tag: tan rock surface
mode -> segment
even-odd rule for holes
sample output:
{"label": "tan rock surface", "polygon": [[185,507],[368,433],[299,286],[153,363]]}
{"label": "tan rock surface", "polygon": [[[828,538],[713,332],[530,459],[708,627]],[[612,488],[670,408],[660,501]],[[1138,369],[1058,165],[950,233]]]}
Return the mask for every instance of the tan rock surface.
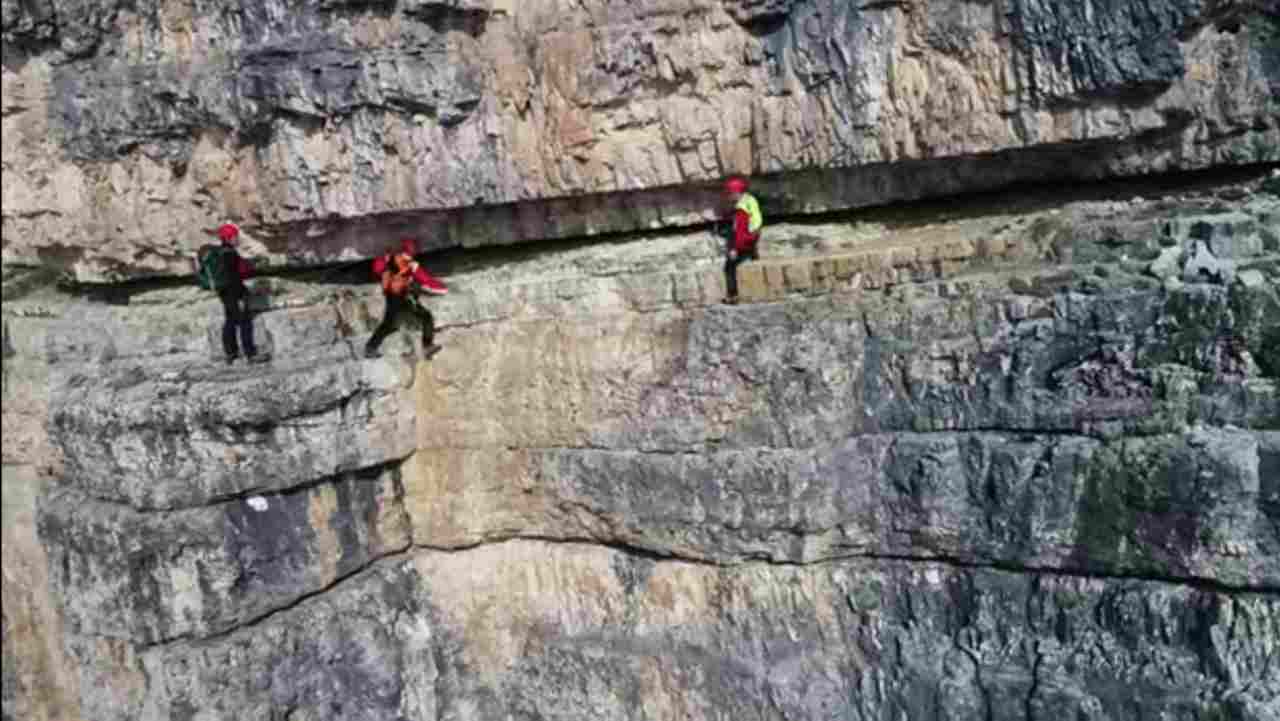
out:
{"label": "tan rock surface", "polygon": [[379,8],[343,2],[217,4],[200,10],[181,0],[153,0],[138,6],[107,3],[84,27],[9,1],[4,32],[15,59],[3,68],[3,234],[5,263],[53,264],[86,281],[187,272],[187,256],[223,219],[237,219],[283,263],[370,255],[398,234],[413,232],[435,248],[484,245],[684,224],[718,213],[718,196],[703,185],[732,172],[760,174],[773,211],[800,212],[845,208],[1029,181],[1089,178],[1277,160],[1275,21],[1258,3],[1213,4],[1160,0],[1158,11],[1130,1],[1097,15],[1019,0],[1004,10],[957,0],[857,5],[819,0],[770,4],[685,0],[625,4],[606,2],[399,3]]}
{"label": "tan rock surface", "polygon": [[65,625],[49,580],[47,552],[36,533],[36,506],[42,482],[31,467],[5,464],[0,484],[3,512],[3,527],[0,548],[3,558],[3,604],[4,712],[6,717],[34,721],[61,721],[80,718],[78,666],[63,648]]}

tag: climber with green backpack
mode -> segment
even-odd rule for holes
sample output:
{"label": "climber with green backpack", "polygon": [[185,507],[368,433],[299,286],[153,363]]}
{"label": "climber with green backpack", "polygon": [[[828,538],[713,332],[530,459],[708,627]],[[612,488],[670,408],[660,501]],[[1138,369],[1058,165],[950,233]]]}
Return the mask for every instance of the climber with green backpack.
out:
{"label": "climber with green backpack", "polygon": [[[259,354],[254,343],[252,316],[248,307],[249,293],[243,281],[253,274],[253,266],[249,261],[241,257],[236,249],[239,242],[239,229],[234,223],[225,223],[218,230],[220,245],[208,244],[201,247],[197,254],[196,263],[197,282],[203,288],[216,291],[222,303],[225,317],[222,333],[222,340],[226,363],[233,364],[241,355],[241,348],[249,363],[259,363],[268,360],[267,354]],[[237,333],[240,341],[237,346]]]}

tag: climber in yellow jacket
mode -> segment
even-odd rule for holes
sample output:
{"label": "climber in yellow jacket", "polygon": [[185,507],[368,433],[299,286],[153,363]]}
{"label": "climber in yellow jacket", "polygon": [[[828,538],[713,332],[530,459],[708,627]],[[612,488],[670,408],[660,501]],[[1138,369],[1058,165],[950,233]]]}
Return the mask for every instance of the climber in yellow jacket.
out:
{"label": "climber in yellow jacket", "polygon": [[738,299],[737,267],[744,262],[758,258],[757,246],[763,226],[763,218],[757,199],[747,191],[748,187],[746,179],[734,176],[726,182],[725,189],[729,199],[733,206],[732,225],[732,234],[728,239],[724,269],[727,289],[726,304],[736,304]]}

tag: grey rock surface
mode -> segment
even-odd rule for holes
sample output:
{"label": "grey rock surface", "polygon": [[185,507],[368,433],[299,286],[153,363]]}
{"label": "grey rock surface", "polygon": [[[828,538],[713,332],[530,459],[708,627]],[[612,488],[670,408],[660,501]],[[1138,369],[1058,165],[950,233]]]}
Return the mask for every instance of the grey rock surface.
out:
{"label": "grey rock surface", "polygon": [[200,637],[231,630],[320,591],[382,557],[405,549],[409,543],[409,524],[400,499],[403,492],[395,472],[347,474],[338,480],[322,479],[299,490],[239,499],[171,513],[147,513],[87,498],[77,491],[59,490],[46,496],[39,533],[53,553],[49,567],[61,571],[53,576],[54,592],[67,599],[66,614],[75,633],[133,640],[144,646],[181,637]]}
{"label": "grey rock surface", "polygon": [[[5,698],[37,719],[377,719],[827,717],[875,720],[1274,719],[1280,701],[1280,257],[1265,239],[1275,201],[1246,195],[1225,213],[1210,212],[1223,194],[1214,189],[1186,201],[1084,201],[902,222],[901,216],[774,226],[763,258],[743,267],[743,305],[721,306],[716,239],[697,233],[573,246],[531,256],[459,259],[451,268],[452,295],[432,300],[445,350],[420,363],[407,333],[389,340],[382,361],[352,359],[380,312],[376,289],[266,278],[256,324],[277,355],[271,367],[224,366],[218,353],[216,301],[187,289],[139,288],[100,300],[46,291],[5,298],[5,490],[21,488],[30,502],[6,511]],[[1168,292],[1149,274],[1153,259],[1191,242],[1214,247],[1241,270],[1233,283],[1192,282]],[[50,649],[36,655],[68,692],[42,691],[24,649]],[[10,424],[46,420],[10,452]]]}
{"label": "grey rock surface", "polygon": [[1234,268],[1230,262],[1219,259],[1204,241],[1196,241],[1192,252],[1184,267],[1182,279],[1186,282],[1213,282],[1223,284],[1229,283],[1234,277]]}
{"label": "grey rock surface", "polygon": [[440,692],[435,685],[437,653],[432,630],[424,619],[422,586],[412,568],[392,563],[376,566],[328,592],[235,631],[201,643],[178,643],[152,647],[129,659],[129,669],[148,678],[145,685],[127,690],[133,693],[114,695],[108,690],[84,695],[86,718],[158,720],[174,719],[299,718],[320,720],[355,719],[362,721],[436,718]]}
{"label": "grey rock surface", "polygon": [[[757,558],[799,563],[847,555],[940,557],[1070,571],[1201,579],[1232,586],[1280,589],[1280,546],[1271,439],[1280,428],[1280,395],[1276,383],[1277,288],[1195,286],[1174,294],[1126,289],[1082,294],[1061,290],[1031,303],[1030,317],[1012,323],[1004,314],[1012,298],[1004,293],[958,298],[912,296],[853,309],[821,299],[698,314],[682,327],[683,344],[672,366],[638,403],[625,397],[614,405],[603,390],[589,393],[575,404],[601,414],[567,445],[543,441],[536,432],[518,438],[526,448],[459,449],[452,424],[433,427],[441,457],[424,459],[450,490],[445,502],[421,503],[420,543],[460,545],[511,534],[623,541],[656,553],[725,563]],[[460,374],[443,371],[438,378],[455,397],[437,410],[447,418],[479,406]],[[523,482],[493,484],[485,479],[494,472]],[[523,357],[540,357],[541,348],[524,346]],[[496,469],[479,458],[500,455]]]}
{"label": "grey rock surface", "polygon": [[146,649],[131,661],[150,681],[128,708],[105,702],[92,708],[97,719],[238,718],[282,714],[317,720],[427,718],[553,718],[650,719],[730,713],[741,718],[963,719],[1160,718],[1190,721],[1217,717],[1269,721],[1280,697],[1280,679],[1273,666],[1280,611],[1276,597],[1223,593],[1153,581],[1087,578],[893,561],[845,561],[795,567],[752,564],[731,568],[655,560],[614,549],[520,541],[461,554],[431,554],[374,569],[245,629],[198,644],[182,642]]}
{"label": "grey rock surface", "polygon": [[[569,588],[594,588],[603,602],[594,610],[561,604],[565,592],[515,580],[518,568],[467,586],[456,594],[489,599],[498,587],[517,588],[535,611],[531,618],[503,621],[501,608],[482,615],[493,622],[486,651],[472,650],[441,671],[443,681],[479,687],[467,697],[481,700],[470,717],[524,713],[539,718],[564,718],[585,714],[605,718],[696,716],[727,712],[744,718],[975,719],[1135,718],[1131,711],[1189,721],[1222,713],[1252,720],[1269,718],[1280,692],[1268,650],[1277,630],[1276,599],[1253,595],[1229,597],[1189,588],[1133,580],[1097,580],[894,562],[841,562],[802,567],[745,566],[728,569],[657,562],[602,549],[549,549],[534,543],[494,551],[518,558],[545,556]],[[418,563],[427,579],[458,562],[427,557]],[[445,628],[456,627],[457,614],[444,614]]]}
{"label": "grey rock surface", "polygon": [[1200,431],[1180,437],[1159,436],[1108,443],[1082,437],[979,433],[862,435],[831,447],[798,452],[760,450],[660,457],[632,452],[568,451],[538,454],[538,475],[560,513],[533,527],[544,534],[620,540],[665,555],[729,562],[755,558],[798,563],[848,556],[950,558],[973,564],[1061,569],[1069,572],[1201,579],[1229,586],[1280,589],[1280,543],[1274,482],[1259,477],[1274,461],[1251,432]]}
{"label": "grey rock surface", "polygon": [[121,368],[117,373],[73,376],[54,399],[53,436],[64,460],[66,479],[92,496],[145,509],[190,507],[235,496],[284,490],[321,478],[402,459],[413,451],[415,421],[412,407],[400,399],[401,381],[391,364],[353,361],[341,356],[322,363],[293,364],[284,359],[255,371],[230,374],[205,371],[165,380],[144,367]]}
{"label": "grey rock surface", "polygon": [[731,173],[754,174],[771,214],[844,209],[1033,182],[1063,182],[1279,160],[1277,15],[1266,3],[1183,0],[1116,0],[1102,12],[1033,0],[1016,0],[987,13],[962,0],[855,4],[830,0],[656,0],[639,5],[608,2],[353,2],[329,0],[180,3],[5,0],[3,227],[5,264],[55,267],[91,283],[189,272],[190,255],[224,219],[237,220],[284,265],[370,256],[404,233],[435,249],[532,241],[706,222],[720,209],[714,182]]}
{"label": "grey rock surface", "polygon": [[1170,246],[1163,249],[1157,259],[1151,262],[1150,269],[1151,274],[1163,281],[1169,279],[1177,277],[1182,266],[1182,248],[1174,246]]}

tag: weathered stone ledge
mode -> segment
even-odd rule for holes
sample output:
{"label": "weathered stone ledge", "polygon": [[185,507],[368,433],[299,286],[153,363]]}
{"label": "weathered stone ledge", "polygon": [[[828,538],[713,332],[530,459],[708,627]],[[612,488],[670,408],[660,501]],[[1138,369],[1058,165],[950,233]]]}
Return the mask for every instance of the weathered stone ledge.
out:
{"label": "weathered stone ledge", "polygon": [[261,369],[187,381],[180,376],[154,378],[141,368],[123,369],[113,375],[91,373],[71,377],[53,395],[51,420],[52,440],[63,457],[63,478],[99,498],[116,499],[140,509],[173,509],[197,506],[225,498],[282,490],[332,475],[405,458],[412,453],[415,421],[412,407],[403,401],[404,383],[395,367],[363,361],[315,364],[300,368]]}
{"label": "weathered stone ledge", "polygon": [[63,601],[65,616],[76,633],[129,640],[146,646],[178,639],[208,637],[252,621],[338,583],[379,559],[408,549],[411,541],[398,465],[347,474],[282,493],[212,503],[198,509],[141,512],[125,506],[94,500],[72,488],[51,489],[41,501],[39,534],[49,550],[53,584]]}

